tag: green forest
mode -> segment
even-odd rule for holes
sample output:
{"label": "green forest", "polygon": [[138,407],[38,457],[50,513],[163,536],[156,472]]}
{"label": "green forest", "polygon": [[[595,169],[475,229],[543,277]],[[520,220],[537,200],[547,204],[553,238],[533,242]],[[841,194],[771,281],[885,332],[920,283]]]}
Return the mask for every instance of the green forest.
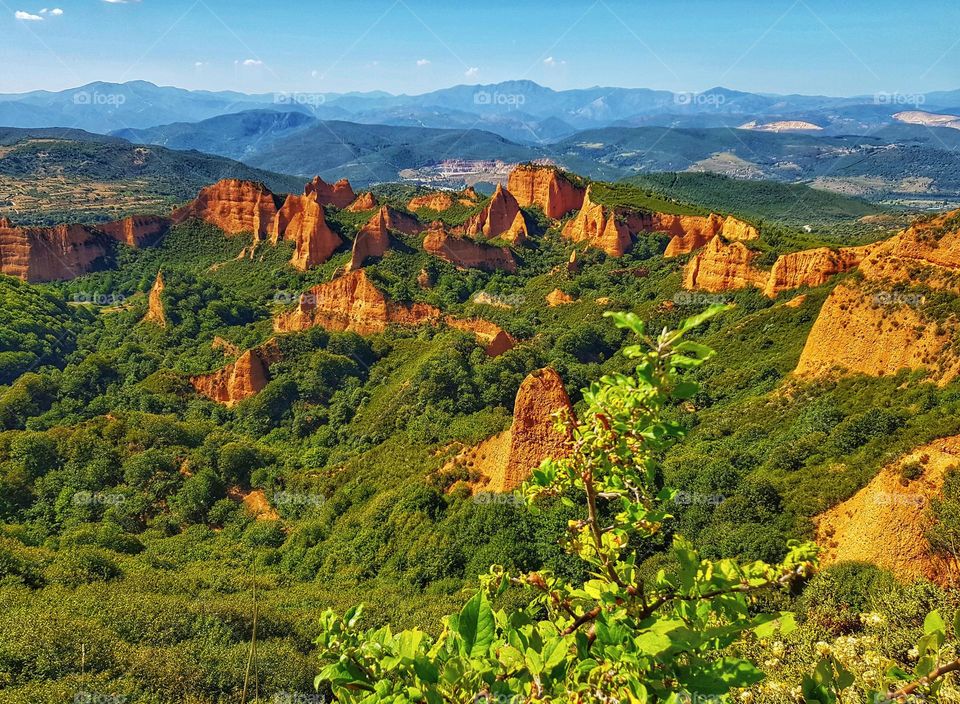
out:
{"label": "green forest", "polygon": [[[424,659],[428,641],[393,640],[412,628],[450,648],[478,645],[462,624],[522,614],[496,632],[523,631],[538,659],[525,665],[547,682],[557,646],[536,640],[548,608],[524,586],[493,574],[546,574],[575,594],[594,588],[597,571],[622,568],[651,585],[704,559],[717,574],[670,584],[676,591],[748,579],[773,588],[717,601],[695,616],[704,637],[688,646],[699,666],[667,676],[656,668],[671,660],[667,646],[629,672],[649,687],[619,701],[668,700],[674,676],[691,692],[709,678],[716,701],[838,701],[851,701],[929,672],[924,660],[952,653],[957,594],[922,580],[906,583],[871,565],[854,563],[816,570],[809,546],[813,517],[855,493],[883,468],[920,444],[960,433],[960,384],[938,384],[918,372],[807,381],[791,377],[816,316],[832,287],[856,274],[840,275],[824,286],[767,298],[754,289],[700,297],[681,296],[684,258],[664,259],[667,235],[646,234],[619,260],[572,244],[537,209],[527,209],[533,240],[517,251],[517,273],[458,269],[421,251],[418,236],[392,235],[392,250],[365,268],[370,279],[396,303],[429,303],[447,314],[492,320],[520,342],[501,356],[489,357],[472,335],[442,325],[396,326],[369,337],[317,328],[278,337],[283,360],[271,366],[267,388],[229,408],[195,394],[189,376],[211,372],[273,337],[272,319],[309,287],[329,280],[350,261],[349,247],[364,217],[330,208],[327,219],[347,242],[326,264],[304,273],[290,267],[290,243],[259,247],[254,257],[237,257],[250,240],[195,221],[175,226],[154,249],[118,249],[114,267],[64,282],[34,285],[0,277],[0,703],[124,701],[151,704],[237,703],[252,670],[259,701],[475,701],[427,695],[442,673]],[[510,427],[517,389],[529,373],[550,365],[560,374],[583,426],[632,396],[611,381],[637,375],[636,334],[679,329],[701,354],[689,368],[658,358],[662,373],[648,388],[664,395],[650,415],[669,437],[642,457],[651,529],[629,548],[586,560],[559,537],[583,517],[582,483],[563,484],[555,465],[522,500],[478,500],[460,478],[441,471],[458,452]],[[815,227],[771,204],[784,194],[731,180],[662,176],[597,186],[602,203],[683,213],[728,212],[760,225],[765,252],[873,241],[891,233],[860,220],[886,213],[861,201],[824,195]],[[345,646],[396,648],[397,665],[382,679],[399,689],[358,696],[329,659]],[[960,532],[960,489],[953,479],[936,510],[936,545],[946,554]],[[162,270],[166,328],[144,321],[149,290]],[[378,198],[402,210],[412,191],[394,186],[377,188]],[[256,516],[242,500],[260,491],[273,510]],[[576,302],[552,308],[544,299],[557,288]],[[446,614],[457,614],[457,636],[443,635]],[[810,570],[781,584],[777,569]],[[445,214],[454,225],[473,214],[465,209]],[[723,303],[695,327],[683,322]],[[490,702],[515,690],[484,689]],[[365,636],[353,627],[360,603]],[[576,247],[578,270],[565,266]],[[623,472],[608,470],[614,489]],[[722,632],[714,616],[735,624]],[[957,694],[948,682],[942,701]]]}

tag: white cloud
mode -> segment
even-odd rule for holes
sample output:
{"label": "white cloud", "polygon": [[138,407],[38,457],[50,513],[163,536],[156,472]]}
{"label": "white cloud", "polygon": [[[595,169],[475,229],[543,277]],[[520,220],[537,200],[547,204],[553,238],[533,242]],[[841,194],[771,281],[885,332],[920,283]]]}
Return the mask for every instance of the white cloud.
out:
{"label": "white cloud", "polygon": [[263,61],[258,59],[247,59],[242,62],[242,66],[253,67],[258,67],[263,65]]}
{"label": "white cloud", "polygon": [[58,8],[53,8],[55,9],[50,10],[50,14],[54,16],[61,16],[65,13],[62,9]]}
{"label": "white cloud", "polygon": [[465,72],[465,77],[474,77],[478,74],[480,69],[477,67],[469,67]]}
{"label": "white cloud", "polygon": [[424,58],[422,59],[417,60],[416,64],[418,67],[422,67],[427,66],[431,64],[431,61],[427,59]]}
{"label": "white cloud", "polygon": [[141,0],[102,0],[105,2],[112,4],[124,4],[139,3]]}
{"label": "white cloud", "polygon": [[32,14],[21,10],[15,11],[15,17],[17,20],[28,21],[43,21],[44,18],[41,16],[36,14]]}
{"label": "white cloud", "polygon": [[546,58],[543,62],[546,66],[551,68],[567,64],[565,60],[559,60],[551,56]]}

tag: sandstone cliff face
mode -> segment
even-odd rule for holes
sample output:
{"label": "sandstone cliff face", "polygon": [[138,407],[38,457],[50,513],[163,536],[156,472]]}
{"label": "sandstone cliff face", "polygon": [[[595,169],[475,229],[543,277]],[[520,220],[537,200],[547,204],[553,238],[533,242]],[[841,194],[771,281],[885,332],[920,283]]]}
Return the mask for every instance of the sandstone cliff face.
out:
{"label": "sandstone cliff face", "polygon": [[190,381],[197,393],[229,407],[260,392],[269,382],[266,365],[255,350],[247,350],[236,361],[217,371],[210,374],[191,377]]}
{"label": "sandstone cliff face", "polygon": [[371,192],[364,192],[358,196],[356,200],[347,207],[348,212],[359,212],[371,210],[377,207],[377,202],[374,196]]}
{"label": "sandstone cliff face", "polygon": [[522,211],[518,211],[511,226],[507,232],[501,235],[501,239],[505,240],[513,246],[520,246],[529,239],[529,230],[527,226],[526,220]]}
{"label": "sandstone cliff face", "polygon": [[356,196],[348,180],[342,178],[332,185],[317,176],[305,186],[304,196],[315,196],[315,201],[322,206],[331,205],[337,208],[345,208],[356,200]]}
{"label": "sandstone cliff face", "polygon": [[[867,562],[891,571],[900,579],[909,582],[922,577],[944,586],[954,584],[960,573],[956,558],[945,557],[932,552],[925,535],[933,523],[929,511],[930,501],[940,498],[948,468],[960,464],[960,437],[949,437],[918,448],[901,461],[885,468],[870,483],[851,498],[820,515],[816,520],[816,541],[822,550],[820,557],[823,567],[846,561]],[[899,469],[904,462],[920,461],[923,471],[919,477],[907,482],[903,481]]]}
{"label": "sandstone cliff face", "polygon": [[835,370],[878,376],[892,374],[903,368],[929,370],[933,379],[945,383],[960,375],[960,358],[954,349],[953,341],[960,332],[960,327],[954,319],[948,318],[938,323],[924,316],[925,299],[917,293],[893,294],[897,285],[921,282],[927,287],[960,296],[956,275],[960,260],[960,211],[953,211],[928,222],[914,225],[888,240],[861,249],[859,271],[861,276],[835,288],[824,304],[807,340],[796,371],[799,376],[821,376]]}
{"label": "sandstone cliff face", "polygon": [[327,261],[333,253],[344,241],[328,227],[323,209],[316,199],[315,194],[300,196],[290,195],[276,215],[271,230],[271,240],[275,243],[281,239],[289,240],[295,242],[295,250],[290,263],[299,270],[306,270]]}
{"label": "sandstone cliff face", "polygon": [[382,257],[390,247],[389,233],[392,231],[410,235],[417,233],[422,229],[417,219],[384,205],[379,210],[360,230],[353,244],[351,260],[347,267],[348,272],[360,269],[367,258],[376,257]]}
{"label": "sandstone cliff face", "polygon": [[169,219],[157,216],[131,216],[124,219],[98,226],[99,229],[114,239],[134,248],[142,248],[152,244],[169,229],[170,223]]}
{"label": "sandstone cliff face", "polygon": [[152,323],[162,327],[167,327],[167,320],[163,303],[162,295],[165,289],[165,285],[162,271],[158,271],[155,281],[148,296],[148,311],[142,322]]}
{"label": "sandstone cliff face", "polygon": [[563,230],[563,237],[575,242],[585,242],[592,247],[602,250],[610,257],[620,257],[628,251],[632,244],[631,234],[627,225],[615,209],[609,209],[591,200],[591,190],[588,186],[581,207],[576,217],[567,223]]}
{"label": "sandstone cliff face", "polygon": [[569,442],[573,429],[563,432],[556,431],[554,418],[557,413],[568,414],[568,420],[572,420],[572,407],[559,375],[550,367],[529,374],[522,384],[516,397],[513,422],[510,429],[492,437],[475,447],[468,448],[448,464],[445,470],[464,466],[482,476],[475,488],[485,492],[509,492],[519,487],[546,458],[560,459],[570,454]]}
{"label": "sandstone cliff face", "polygon": [[460,192],[444,191],[437,191],[412,198],[407,206],[410,211],[425,209],[440,212],[448,210],[457,204],[469,207],[478,203],[482,200],[481,196],[471,187]]}
{"label": "sandstone cliff face", "polygon": [[548,218],[559,219],[571,211],[579,209],[583,206],[585,194],[583,189],[575,185],[557,169],[549,166],[527,165],[519,165],[511,173],[508,180],[508,188],[521,206],[539,206]]}
{"label": "sandstone cliff face", "polygon": [[868,248],[843,248],[836,250],[824,247],[787,254],[779,257],[770,272],[764,287],[765,294],[770,297],[774,297],[783,291],[799,288],[803,286],[814,287],[824,284],[834,275],[855,269],[860,263],[867,252]]}
{"label": "sandstone cliff face", "polygon": [[50,228],[32,227],[15,227],[8,220],[5,227],[0,222],[0,272],[31,283],[70,279],[93,270],[96,262],[108,252],[109,242],[107,237],[90,227],[79,225],[58,225]]}
{"label": "sandstone cliff face", "polygon": [[498,184],[496,190],[487,206],[479,213],[467,220],[463,227],[463,233],[469,236],[480,236],[487,239],[497,238],[511,231],[515,224],[518,216],[522,217],[519,205],[515,197]]}
{"label": "sandstone cliff face", "polygon": [[441,318],[440,310],[428,305],[419,303],[408,307],[391,302],[368,278],[365,271],[361,269],[315,287],[302,295],[296,309],[279,315],[274,321],[274,329],[278,332],[295,332],[318,326],[334,331],[349,330],[363,335],[381,332],[390,324],[414,325]]}
{"label": "sandstone cliff face", "polygon": [[752,261],[757,255],[740,242],[725,243],[721,237],[715,237],[696,254],[686,266],[684,274],[684,287],[690,290],[702,290],[712,292],[722,292],[756,286],[764,286],[766,279],[764,272],[756,270],[752,265]]}
{"label": "sandstone cliff face", "polygon": [[500,355],[516,346],[517,341],[503,329],[491,322],[479,319],[458,319],[447,315],[444,320],[449,327],[473,333],[479,342],[484,345],[485,352],[488,356],[495,357]]}
{"label": "sandstone cliff face", "polygon": [[191,218],[196,218],[214,225],[231,235],[253,233],[255,240],[264,239],[269,235],[278,211],[277,198],[263,184],[235,179],[227,179],[202,189],[196,199],[173,214],[172,219],[176,224]]}
{"label": "sandstone cliff face", "polygon": [[461,268],[477,268],[489,271],[504,270],[512,273],[516,271],[516,261],[508,248],[499,248],[485,245],[448,233],[441,223],[434,223],[428,231],[423,243],[424,250],[434,256]]}
{"label": "sandstone cliff face", "polygon": [[453,328],[473,333],[488,355],[496,356],[514,347],[517,341],[493,322],[477,319],[462,320],[451,316],[444,316],[438,308],[422,303],[403,305],[390,300],[370,281],[364,270],[360,269],[313,288],[301,296],[297,308],[277,316],[274,320],[274,329],[278,332],[296,332],[319,326],[332,331],[352,331],[362,335],[380,333],[392,324],[411,326],[429,323],[444,323]]}
{"label": "sandstone cliff face", "polygon": [[955,378],[960,370],[956,356],[949,351],[952,339],[950,332],[937,332],[936,326],[924,321],[913,307],[905,303],[886,303],[861,288],[841,284],[835,288],[825,302],[809,335],[796,370],[798,376],[822,376],[834,371],[880,376],[893,374],[903,368],[928,369],[943,382]]}
{"label": "sandstone cliff face", "polygon": [[726,241],[747,241],[759,238],[759,232],[754,226],[731,216],[724,217],[715,213],[705,217],[654,213],[651,218],[650,230],[669,233],[673,236],[663,256],[668,258],[692,252],[703,247],[717,235],[722,235]]}

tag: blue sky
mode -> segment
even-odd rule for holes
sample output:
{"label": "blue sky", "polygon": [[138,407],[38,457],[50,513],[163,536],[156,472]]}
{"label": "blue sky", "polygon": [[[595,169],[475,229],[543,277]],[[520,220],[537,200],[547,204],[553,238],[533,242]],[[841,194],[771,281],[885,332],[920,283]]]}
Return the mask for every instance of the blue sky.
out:
{"label": "blue sky", "polygon": [[246,92],[384,90],[414,94],[460,83],[489,83],[524,77],[558,89],[604,85],[692,91],[719,85],[749,91],[843,95],[960,89],[960,2],[937,0],[532,0],[366,0],[308,1],[271,0],[0,0],[0,31],[2,35],[0,92],[66,88],[95,80],[118,81],[140,79],[188,88],[229,89]]}

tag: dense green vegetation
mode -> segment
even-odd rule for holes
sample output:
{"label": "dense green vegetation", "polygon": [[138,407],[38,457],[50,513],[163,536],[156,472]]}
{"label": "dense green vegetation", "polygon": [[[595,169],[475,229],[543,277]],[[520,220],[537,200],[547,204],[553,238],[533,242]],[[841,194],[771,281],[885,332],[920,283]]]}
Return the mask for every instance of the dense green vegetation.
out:
{"label": "dense green vegetation", "polygon": [[[555,542],[579,509],[557,500],[535,517],[513,501],[479,501],[443,467],[460,451],[508,427],[518,386],[529,372],[550,364],[559,371],[580,413],[588,406],[580,390],[609,373],[630,373],[633,363],[620,353],[628,336],[603,316],[606,311],[632,311],[656,330],[673,327],[719,298],[737,306],[695,333],[695,339],[717,349],[719,358],[691,372],[701,390],[663,412],[686,429],[685,441],[659,453],[656,483],[679,491],[674,520],[642,556],[645,572],[672,564],[664,549],[676,530],[704,557],[782,562],[788,539],[809,537],[811,516],[853,492],[892,458],[926,440],[960,432],[958,384],[935,386],[917,374],[805,384],[788,378],[829,286],[813,291],[796,307],[746,291],[705,298],[679,296],[682,260],[663,260],[666,237],[648,234],[621,260],[579,249],[579,272],[566,273],[572,247],[553,227],[517,252],[521,265],[516,274],[458,270],[421,252],[417,237],[397,237],[390,252],[366,271],[396,302],[427,302],[455,315],[491,319],[522,341],[514,350],[490,359],[472,336],[441,326],[395,328],[367,337],[316,329],[279,338],[284,359],[270,368],[270,382],[262,392],[230,409],[195,395],[188,376],[218,369],[233,359],[221,341],[246,350],[273,337],[271,318],[310,286],[330,279],[349,260],[349,242],[325,265],[304,274],[289,267],[290,244],[260,244],[252,257],[236,258],[250,240],[190,222],[173,229],[155,250],[118,250],[115,268],[64,283],[35,286],[2,280],[0,424],[0,698],[14,703],[61,702],[84,692],[155,704],[236,702],[242,685],[257,593],[259,693],[312,693],[321,613],[329,606],[341,613],[364,601],[368,626],[418,627],[437,637],[441,617],[463,607],[463,590],[496,563],[514,572],[548,571],[575,585],[587,580],[589,568]],[[813,664],[810,643],[846,635],[881,638],[884,656],[902,663],[929,609],[953,610],[952,597],[928,584],[905,586],[864,568],[828,570],[798,593],[768,598],[767,611],[796,610],[801,627],[786,640],[794,681]],[[600,187],[607,196],[694,212],[701,208],[644,187]],[[142,323],[148,289],[162,269],[167,328]],[[331,224],[349,240],[362,219],[331,211]],[[400,208],[411,196],[405,188],[382,188],[377,197]],[[499,596],[504,608],[524,608],[530,596],[510,589]],[[549,308],[544,297],[558,287],[576,299],[572,305]],[[749,659],[763,663],[773,644],[750,643]],[[886,615],[883,633],[858,617],[873,610]],[[953,529],[952,503],[941,508],[943,537]],[[251,512],[261,493],[277,514]],[[434,284],[425,290],[416,283],[423,269]],[[824,593],[843,617],[831,618]],[[478,292],[501,306],[477,303]]]}

